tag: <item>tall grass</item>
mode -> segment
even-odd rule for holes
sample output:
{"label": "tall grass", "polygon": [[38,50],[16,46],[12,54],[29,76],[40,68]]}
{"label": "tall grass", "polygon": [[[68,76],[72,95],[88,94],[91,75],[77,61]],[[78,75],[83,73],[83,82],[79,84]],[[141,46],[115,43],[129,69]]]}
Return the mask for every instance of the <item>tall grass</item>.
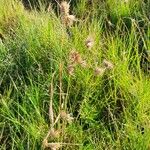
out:
{"label": "tall grass", "polygon": [[[41,3],[40,10],[33,9],[27,10],[20,1],[10,0],[1,0],[0,11],[0,105],[0,149],[5,150],[5,149],[34,150],[44,149],[43,141],[51,127],[51,123],[49,111],[50,97],[53,101],[53,106],[54,120],[62,113],[62,107],[64,112],[71,117],[75,118],[69,124],[62,114],[55,127],[59,132],[58,137],[48,136],[48,143],[65,143],[62,149],[78,149],[86,150],[117,149],[148,150],[150,147],[150,112],[150,102],[149,98],[150,92],[150,80],[149,76],[150,62],[149,50],[150,46],[150,27],[149,14],[150,2],[138,0],[118,1],[109,0],[103,1],[91,1],[91,3],[84,0],[72,1],[69,15],[76,15],[76,20],[72,26],[68,27],[62,23],[59,5],[53,4],[51,11],[47,12],[47,6]],[[86,46],[88,40],[93,43],[91,47]],[[112,68],[106,67],[105,61],[111,64]],[[72,62],[75,54],[77,62]],[[69,75],[69,69],[73,69]],[[53,93],[50,92],[51,85]]]}

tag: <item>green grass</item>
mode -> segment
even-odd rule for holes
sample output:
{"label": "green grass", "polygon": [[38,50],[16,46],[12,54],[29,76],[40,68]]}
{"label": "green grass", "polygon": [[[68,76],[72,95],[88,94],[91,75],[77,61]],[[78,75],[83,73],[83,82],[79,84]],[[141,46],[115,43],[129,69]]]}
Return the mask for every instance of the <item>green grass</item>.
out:
{"label": "green grass", "polygon": [[[149,19],[150,1],[134,0],[128,0],[128,2],[109,0],[101,1],[95,0],[91,4],[84,0],[72,1],[70,13],[75,15],[78,20],[70,27],[66,27],[61,23],[59,8],[55,3],[52,4],[55,9],[48,13],[45,5],[40,2],[40,9],[37,10],[33,8],[31,10],[25,9],[20,1],[12,0],[1,0],[0,9],[0,33],[2,37],[0,41],[0,150],[36,150],[43,149],[43,141],[49,130],[51,125],[49,117],[49,109],[50,97],[53,101],[54,119],[59,115],[60,101],[64,104],[64,110],[75,118],[69,125],[65,120],[59,120],[55,128],[61,130],[58,138],[49,137],[48,141],[52,142],[71,143],[71,145],[67,144],[61,149],[70,150],[108,150],[148,150],[150,147],[150,72],[150,21]],[[87,64],[84,68],[80,64],[76,65],[73,75],[69,75],[68,70],[70,52],[75,49]],[[95,75],[95,69],[102,66],[104,58],[114,65],[113,69],[107,69],[103,75]],[[93,35],[94,39],[94,46],[90,49],[87,48],[85,42],[89,35]],[[50,93],[50,85],[52,89]]]}

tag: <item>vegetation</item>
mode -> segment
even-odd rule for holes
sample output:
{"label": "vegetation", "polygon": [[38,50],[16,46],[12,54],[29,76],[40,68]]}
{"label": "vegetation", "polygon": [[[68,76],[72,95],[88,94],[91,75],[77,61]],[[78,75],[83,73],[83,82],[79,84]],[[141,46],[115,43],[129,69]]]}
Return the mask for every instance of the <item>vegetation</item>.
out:
{"label": "vegetation", "polygon": [[149,15],[150,5],[150,0],[83,0],[71,1],[70,3],[57,1],[51,1],[49,7],[45,1],[39,1],[35,6],[31,0],[30,10],[21,1],[13,0],[0,0],[0,104],[0,150],[10,149],[19,150],[61,149],[70,150],[99,150],[103,149],[116,150],[146,150],[150,149],[150,58],[150,17]]}

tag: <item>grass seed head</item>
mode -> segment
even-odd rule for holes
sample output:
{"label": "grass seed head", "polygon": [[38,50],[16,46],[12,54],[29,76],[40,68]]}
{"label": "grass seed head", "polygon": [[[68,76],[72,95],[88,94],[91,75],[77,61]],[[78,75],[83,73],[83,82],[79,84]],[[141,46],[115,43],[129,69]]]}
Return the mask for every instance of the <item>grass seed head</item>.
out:
{"label": "grass seed head", "polygon": [[66,15],[62,15],[61,18],[62,23],[66,26],[71,27],[73,24],[75,20],[76,22],[75,16],[73,15],[68,15],[70,14]]}
{"label": "grass seed head", "polygon": [[95,76],[102,76],[104,73],[106,69],[107,68],[97,67],[96,67],[94,71]]}
{"label": "grass seed head", "polygon": [[43,147],[46,148],[48,144],[48,143],[47,139],[44,139],[43,142]]}
{"label": "grass seed head", "polygon": [[60,8],[61,14],[65,15],[69,15],[69,10],[70,6],[69,3],[65,2],[67,1],[62,1],[60,5]]}
{"label": "grass seed head", "polygon": [[74,15],[68,15],[68,18],[73,21],[76,21],[76,19]]}
{"label": "grass seed head", "polygon": [[44,148],[48,148],[48,147],[52,150],[58,150],[63,146],[59,143],[47,143],[49,142],[45,139],[43,142],[43,144]]}
{"label": "grass seed head", "polygon": [[74,73],[74,69],[75,71],[74,65],[68,65],[67,69],[68,73],[68,74],[72,76]]}
{"label": "grass seed head", "polygon": [[80,62],[81,67],[86,68],[87,66],[87,64],[85,60],[84,60]]}
{"label": "grass seed head", "polygon": [[106,59],[103,60],[103,64],[107,69],[111,69],[110,70],[114,68],[114,66],[111,62],[106,60]]}
{"label": "grass seed head", "polygon": [[52,12],[53,11],[52,6],[52,4],[50,2],[49,5],[47,9],[48,12]]}
{"label": "grass seed head", "polygon": [[59,143],[51,143],[51,145],[49,146],[51,149],[52,150],[58,150],[63,146]]}
{"label": "grass seed head", "polygon": [[77,63],[81,63],[82,61],[81,55],[77,52],[75,51],[71,51],[69,55],[69,61],[74,64]]}
{"label": "grass seed head", "polygon": [[60,131],[58,130],[51,130],[50,132],[50,136],[54,138],[59,138],[60,134]]}
{"label": "grass seed head", "polygon": [[87,48],[91,49],[93,47],[94,43],[94,38],[90,36],[86,39],[85,43],[87,47]]}
{"label": "grass seed head", "polygon": [[72,26],[74,22],[75,20],[76,22],[76,19],[74,15],[68,15],[67,18],[68,22],[68,26]]}
{"label": "grass seed head", "polygon": [[69,123],[73,123],[71,122],[75,119],[71,116],[72,115],[65,112],[66,111],[61,111],[61,114],[60,115],[62,119],[67,121]]}

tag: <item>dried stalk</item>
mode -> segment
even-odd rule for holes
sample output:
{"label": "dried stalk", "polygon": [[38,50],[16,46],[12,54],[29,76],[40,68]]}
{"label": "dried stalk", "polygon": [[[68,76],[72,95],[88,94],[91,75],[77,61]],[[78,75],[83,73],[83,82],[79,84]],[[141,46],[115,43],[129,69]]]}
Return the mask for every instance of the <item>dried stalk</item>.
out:
{"label": "dried stalk", "polygon": [[67,145],[72,146],[79,146],[83,144],[70,143],[61,143],[57,142],[59,143],[47,143],[47,147],[50,147],[54,145],[59,145],[63,146]]}
{"label": "dried stalk", "polygon": [[53,96],[54,94],[53,83],[55,72],[54,72],[52,76],[52,79],[50,87],[50,97],[49,110],[49,116],[51,127],[53,127],[54,121],[53,107]]}
{"label": "dried stalk", "polygon": [[59,72],[59,88],[60,92],[59,99],[59,114],[60,112],[62,108],[61,109],[62,103],[62,73],[63,65],[64,64],[60,63]]}
{"label": "dried stalk", "polygon": [[56,0],[55,1],[59,6],[60,7],[61,7],[58,1]]}

